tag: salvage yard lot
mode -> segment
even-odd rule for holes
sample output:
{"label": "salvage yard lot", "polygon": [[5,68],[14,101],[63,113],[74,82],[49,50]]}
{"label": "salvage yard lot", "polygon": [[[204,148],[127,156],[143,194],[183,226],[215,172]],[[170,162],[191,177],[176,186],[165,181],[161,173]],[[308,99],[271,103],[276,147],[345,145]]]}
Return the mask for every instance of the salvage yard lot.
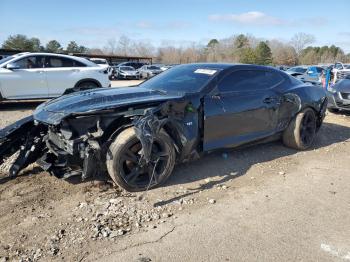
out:
{"label": "salvage yard lot", "polygon": [[[151,261],[193,261],[194,256],[197,261],[297,261],[343,261],[350,260],[350,116],[345,114],[334,114],[328,113],[313,148],[307,151],[299,152],[285,147],[279,142],[239,149],[225,150],[207,155],[198,161],[178,166],[164,186],[145,193],[127,193],[106,185],[96,185],[92,181],[80,182],[74,179],[64,181],[50,176],[33,165],[24,170],[20,176],[11,180],[6,175],[7,163],[0,168],[0,257],[7,257],[11,260],[16,259],[75,261]],[[29,102],[0,104],[0,128],[30,114],[39,103]],[[133,85],[138,81],[113,81],[112,86]]]}

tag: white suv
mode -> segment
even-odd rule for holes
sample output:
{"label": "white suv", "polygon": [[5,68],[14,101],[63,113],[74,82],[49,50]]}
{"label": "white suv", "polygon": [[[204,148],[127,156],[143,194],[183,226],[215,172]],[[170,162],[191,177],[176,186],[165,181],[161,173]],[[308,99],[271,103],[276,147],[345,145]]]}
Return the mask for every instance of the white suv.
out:
{"label": "white suv", "polygon": [[106,69],[108,73],[109,79],[112,79],[113,69],[109,64],[107,60],[103,58],[90,58],[89,60],[93,62],[99,66]]}
{"label": "white suv", "polygon": [[57,97],[69,90],[77,91],[90,88],[105,87],[110,87],[110,82],[108,78],[108,72],[87,59],[65,55],[48,53],[20,53],[0,60],[0,99],[25,99],[50,98]]}
{"label": "white suv", "polygon": [[340,62],[336,62],[332,71],[334,75],[334,83],[338,81],[339,80],[343,79],[350,75],[350,64],[344,64]]}

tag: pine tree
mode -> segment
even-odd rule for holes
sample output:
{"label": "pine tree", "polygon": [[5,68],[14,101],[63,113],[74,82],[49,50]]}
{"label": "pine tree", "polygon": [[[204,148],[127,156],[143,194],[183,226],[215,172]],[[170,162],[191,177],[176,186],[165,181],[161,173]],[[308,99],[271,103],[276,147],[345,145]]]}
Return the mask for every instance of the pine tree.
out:
{"label": "pine tree", "polygon": [[272,53],[270,48],[267,44],[266,42],[261,41],[258,45],[255,50],[256,56],[256,63],[262,65],[268,65],[272,64]]}

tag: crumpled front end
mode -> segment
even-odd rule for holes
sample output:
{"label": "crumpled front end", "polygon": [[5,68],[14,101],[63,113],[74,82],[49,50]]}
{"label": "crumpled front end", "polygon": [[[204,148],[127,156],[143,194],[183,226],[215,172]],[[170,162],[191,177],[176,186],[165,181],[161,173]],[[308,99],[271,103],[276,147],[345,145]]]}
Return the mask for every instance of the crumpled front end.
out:
{"label": "crumpled front end", "polygon": [[6,158],[11,156],[19,150],[19,154],[17,158],[12,165],[10,169],[10,176],[16,176],[19,172],[30,164],[34,162],[44,154],[45,154],[46,150],[45,144],[44,140],[47,133],[47,127],[35,121],[34,120],[33,116],[29,116],[18,121],[13,124],[8,126],[0,131],[0,165],[4,162]]}
{"label": "crumpled front end", "polygon": [[99,126],[99,117],[95,116],[79,117],[75,119],[68,120],[64,120],[58,125],[51,125],[34,120],[33,115],[32,116],[22,119],[0,131],[0,154],[1,164],[9,157],[19,151],[19,154],[10,169],[10,175],[15,176],[23,169],[32,163],[37,162],[43,169],[60,178],[67,178],[73,175],[81,175],[82,179],[93,176],[99,171],[104,171],[103,165],[104,161],[100,161],[101,149],[99,140],[103,134],[102,130]]}
{"label": "crumpled front end", "polygon": [[177,152],[179,162],[190,160],[198,157],[199,147],[199,129],[200,121],[199,112],[200,104],[199,100],[193,105],[190,99],[177,99],[162,102],[154,101],[132,106],[103,110],[96,110],[80,113],[72,113],[68,115],[59,111],[55,112],[48,110],[50,103],[45,106],[40,106],[32,116],[22,119],[0,131],[0,156],[2,161],[19,150],[20,154],[11,168],[10,175],[16,175],[29,164],[36,162],[45,170],[59,178],[67,178],[74,175],[79,175],[83,180],[89,177],[102,177],[107,172],[106,161],[110,144],[122,130],[133,126],[142,145],[143,158],[147,163],[150,159],[153,139],[161,129],[165,130],[174,142],[174,146]]}

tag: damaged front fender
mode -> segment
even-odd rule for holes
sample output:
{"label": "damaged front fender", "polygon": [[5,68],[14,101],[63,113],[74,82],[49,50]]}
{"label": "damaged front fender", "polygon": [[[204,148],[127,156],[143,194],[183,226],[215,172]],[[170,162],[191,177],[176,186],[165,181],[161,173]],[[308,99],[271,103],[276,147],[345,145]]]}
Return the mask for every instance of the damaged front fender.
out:
{"label": "damaged front fender", "polygon": [[197,149],[199,135],[198,116],[198,108],[195,108],[190,101],[181,100],[179,101],[169,101],[158,106],[159,107],[147,109],[143,115],[135,118],[133,124],[136,135],[142,144],[144,161],[149,162],[151,158],[151,152],[154,139],[161,129],[164,129],[173,140],[175,149],[179,154],[179,159],[177,160],[183,161],[187,159],[193,159],[198,158],[198,153]]}
{"label": "damaged front fender", "polygon": [[163,119],[161,120],[157,117],[156,112],[158,112],[160,108],[153,108],[146,110],[144,115],[136,118],[133,122],[134,127],[136,135],[140,141],[142,145],[143,151],[143,156],[147,164],[151,159],[151,153],[152,147],[154,140],[154,138],[167,121],[167,119]]}

